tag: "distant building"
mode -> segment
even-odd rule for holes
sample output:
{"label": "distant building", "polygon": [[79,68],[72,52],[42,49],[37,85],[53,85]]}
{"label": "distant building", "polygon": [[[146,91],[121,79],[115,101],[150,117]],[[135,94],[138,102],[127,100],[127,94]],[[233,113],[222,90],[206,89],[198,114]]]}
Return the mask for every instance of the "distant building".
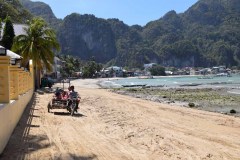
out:
{"label": "distant building", "polygon": [[147,64],[144,64],[144,70],[147,70],[151,68],[155,65],[157,64],[155,63],[151,63]]}
{"label": "distant building", "polygon": [[122,67],[114,66],[110,66],[112,67],[109,67],[105,69],[103,68],[101,71],[100,75],[102,78],[109,77],[123,77],[123,74],[124,72]]}
{"label": "distant building", "polygon": [[54,59],[53,70],[54,78],[59,79],[61,78],[60,70],[64,64],[63,61],[62,61],[57,57],[55,55]]}
{"label": "distant building", "polygon": [[177,75],[189,75],[190,73],[185,70],[178,70],[177,73]]}
{"label": "distant building", "polygon": [[61,68],[65,65],[65,61],[63,61],[57,57],[55,55],[54,60],[54,62],[52,66],[52,71],[50,72],[48,72],[46,68],[43,70],[43,75],[50,77],[53,79],[58,79],[58,80],[62,78],[62,76],[60,72]]}
{"label": "distant building", "polygon": [[171,71],[165,71],[165,74],[168,75],[173,75],[173,72]]}
{"label": "distant building", "polygon": [[203,75],[210,74],[211,74],[211,69],[209,68],[204,68],[200,70],[199,69],[199,73]]}
{"label": "distant building", "polygon": [[123,71],[122,67],[115,66],[109,67],[106,69],[110,71],[110,75],[111,73],[113,77],[123,77]]}
{"label": "distant building", "polygon": [[219,67],[214,67],[212,68],[212,72],[213,74],[224,73],[226,72],[226,67],[224,66],[217,66]]}

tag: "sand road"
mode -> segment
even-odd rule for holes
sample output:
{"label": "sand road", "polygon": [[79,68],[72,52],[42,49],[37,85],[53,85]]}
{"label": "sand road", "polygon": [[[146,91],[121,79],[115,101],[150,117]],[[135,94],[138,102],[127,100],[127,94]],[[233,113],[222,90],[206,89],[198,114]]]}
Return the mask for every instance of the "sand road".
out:
{"label": "sand road", "polygon": [[48,102],[51,98],[52,94],[35,95],[32,102],[26,109],[9,142],[0,159],[62,159],[66,160],[77,159],[89,160],[93,159],[108,160],[140,160],[191,159],[210,159],[219,160],[224,159],[235,160],[240,160],[240,118],[214,113],[185,108],[152,102],[122,95],[115,94],[107,90],[97,88],[94,84],[95,80],[80,80],[73,82],[82,97],[79,113],[73,117],[63,110],[51,110],[56,113],[47,113],[47,106]]}

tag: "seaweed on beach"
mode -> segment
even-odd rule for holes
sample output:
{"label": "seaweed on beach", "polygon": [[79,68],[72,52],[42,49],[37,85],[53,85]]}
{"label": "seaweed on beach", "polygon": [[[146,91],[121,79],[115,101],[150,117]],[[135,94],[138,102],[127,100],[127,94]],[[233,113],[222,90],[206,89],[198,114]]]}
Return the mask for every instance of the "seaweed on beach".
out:
{"label": "seaweed on beach", "polygon": [[188,107],[189,107],[188,103],[195,103],[194,108],[196,108],[209,111],[225,113],[226,114],[230,113],[230,110],[236,110],[236,114],[240,112],[240,95],[233,94],[229,94],[227,89],[225,88],[220,88],[216,89],[210,88],[193,88],[195,89],[189,88],[120,88],[122,89],[117,89],[113,90],[114,92],[139,98],[150,100],[163,103],[172,103],[179,102],[178,104],[184,103],[188,105],[182,105]]}

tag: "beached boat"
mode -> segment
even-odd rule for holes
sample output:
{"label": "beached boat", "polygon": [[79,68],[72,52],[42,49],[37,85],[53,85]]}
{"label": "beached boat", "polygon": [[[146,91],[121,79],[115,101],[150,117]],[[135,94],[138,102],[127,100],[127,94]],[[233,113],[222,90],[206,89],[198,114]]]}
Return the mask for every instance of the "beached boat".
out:
{"label": "beached boat", "polygon": [[213,79],[213,77],[211,76],[201,76],[203,77],[198,77],[198,79]]}
{"label": "beached boat", "polygon": [[140,76],[137,78],[142,79],[153,79],[153,76]]}
{"label": "beached boat", "polygon": [[218,73],[220,74],[216,74],[216,77],[232,77],[230,73]]}
{"label": "beached boat", "polygon": [[121,85],[124,87],[145,87],[147,85],[145,84],[132,84],[128,85]]}
{"label": "beached boat", "polygon": [[182,87],[187,86],[198,86],[203,84],[195,83],[191,83],[187,84],[184,84],[178,85]]}

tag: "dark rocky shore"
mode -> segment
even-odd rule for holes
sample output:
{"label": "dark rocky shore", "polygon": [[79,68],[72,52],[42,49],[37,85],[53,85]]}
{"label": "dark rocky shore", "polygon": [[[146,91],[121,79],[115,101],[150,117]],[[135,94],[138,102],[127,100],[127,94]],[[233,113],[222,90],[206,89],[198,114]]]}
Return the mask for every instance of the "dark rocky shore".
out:
{"label": "dark rocky shore", "polygon": [[172,88],[157,87],[143,88],[139,87],[137,88],[124,88],[112,89],[113,92],[120,94],[132,96],[138,98],[149,100],[162,103],[167,103],[171,105],[176,105],[184,107],[189,107],[213,112],[217,112],[230,115],[240,116],[240,94],[233,94],[229,93],[230,89],[228,88]]}

